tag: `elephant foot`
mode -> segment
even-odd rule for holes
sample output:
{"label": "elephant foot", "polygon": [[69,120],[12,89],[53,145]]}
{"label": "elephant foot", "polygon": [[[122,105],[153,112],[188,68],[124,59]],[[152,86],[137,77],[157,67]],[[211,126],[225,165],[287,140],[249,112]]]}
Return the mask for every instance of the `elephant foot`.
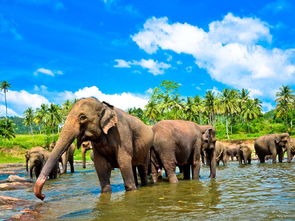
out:
{"label": "elephant foot", "polygon": [[137,187],[134,185],[130,185],[132,186],[125,186],[125,190],[128,191],[132,191],[137,190]]}
{"label": "elephant foot", "polygon": [[178,180],[175,174],[172,175],[168,177],[170,183],[176,183],[174,184],[178,183]]}
{"label": "elephant foot", "polygon": [[102,186],[101,193],[108,193],[112,192],[111,186],[109,185],[107,185],[103,187]]}

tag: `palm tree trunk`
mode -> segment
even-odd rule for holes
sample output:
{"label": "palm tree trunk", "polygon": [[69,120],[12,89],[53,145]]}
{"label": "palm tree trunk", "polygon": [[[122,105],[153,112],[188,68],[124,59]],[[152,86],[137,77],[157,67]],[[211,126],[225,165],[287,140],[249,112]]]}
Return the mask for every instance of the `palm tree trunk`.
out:
{"label": "palm tree trunk", "polygon": [[7,115],[8,115],[7,108],[7,104],[6,91],[4,89],[5,101],[6,113],[6,120],[8,116]]}
{"label": "palm tree trunk", "polygon": [[229,139],[228,126],[228,118],[226,116],[226,129],[227,139]]}

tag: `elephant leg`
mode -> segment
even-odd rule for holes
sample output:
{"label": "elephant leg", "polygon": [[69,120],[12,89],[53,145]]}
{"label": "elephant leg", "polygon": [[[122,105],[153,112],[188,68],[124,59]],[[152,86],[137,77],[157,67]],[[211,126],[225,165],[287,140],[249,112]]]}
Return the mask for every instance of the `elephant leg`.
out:
{"label": "elephant leg", "polygon": [[272,163],[276,163],[277,152],[275,150],[272,154]]}
{"label": "elephant leg", "polygon": [[175,157],[174,157],[170,154],[161,154],[160,157],[163,164],[163,166],[165,170],[166,176],[168,176],[169,182],[172,183],[178,183],[178,180],[176,176],[175,170],[176,166],[176,162]]}
{"label": "elephant leg", "polygon": [[142,186],[147,185],[148,181],[147,183],[147,170],[146,166],[140,165],[138,167],[139,176],[140,174],[141,184]]}
{"label": "elephant leg", "polygon": [[123,178],[126,191],[136,190],[137,189],[135,183],[133,172],[132,163],[132,159],[130,155],[122,148],[119,148],[118,153],[118,162],[121,173]]}
{"label": "elephant leg", "polygon": [[260,163],[265,163],[265,156],[261,154],[258,155],[258,156]]}
{"label": "elephant leg", "polygon": [[111,192],[111,188],[110,181],[111,172],[112,168],[108,161],[96,151],[92,151],[94,152],[94,164],[100,184],[101,188],[101,193]]}
{"label": "elephant leg", "polygon": [[158,177],[158,172],[157,168],[153,163],[152,161],[151,166],[151,174],[153,182],[153,183],[157,183]]}
{"label": "elephant leg", "polygon": [[72,156],[69,160],[70,167],[71,169],[71,173],[74,173],[74,160]]}
{"label": "elephant leg", "polygon": [[138,181],[137,177],[138,179],[137,174],[137,170],[136,166],[133,166],[132,169],[133,169],[133,173],[134,177],[135,185],[138,186]]}
{"label": "elephant leg", "polygon": [[189,164],[185,164],[183,167],[183,176],[184,180],[190,180],[190,173],[191,165]]}
{"label": "elephant leg", "polygon": [[278,158],[280,163],[282,163],[283,159],[284,153],[282,150],[280,153],[279,151]]}
{"label": "elephant leg", "polygon": [[251,159],[248,159],[248,164],[251,164]]}
{"label": "elephant leg", "polygon": [[61,157],[62,159],[62,167],[61,174],[63,174],[67,172],[67,159],[68,161],[67,156],[68,158],[67,153],[66,151]]}

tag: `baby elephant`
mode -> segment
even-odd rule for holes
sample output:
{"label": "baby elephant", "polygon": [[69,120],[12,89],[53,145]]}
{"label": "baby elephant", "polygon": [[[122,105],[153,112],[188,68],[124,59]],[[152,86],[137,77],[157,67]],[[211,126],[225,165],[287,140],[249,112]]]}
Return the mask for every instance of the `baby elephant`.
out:
{"label": "baby elephant", "polygon": [[90,150],[91,150],[90,155],[92,161],[94,161],[94,156],[93,154],[91,141],[85,141],[81,144],[82,148],[81,150],[82,154],[83,168],[86,168],[86,152]]}
{"label": "baby elephant", "polygon": [[[30,170],[30,176],[33,180],[33,177],[34,173],[37,179],[39,175],[48,158],[49,158],[50,152],[41,147],[35,147],[31,149],[27,151],[26,151],[25,155],[26,161],[26,169],[28,173]],[[58,162],[53,169],[49,174],[49,178],[52,179],[58,178],[57,177],[57,175],[59,171]]]}
{"label": "baby elephant", "polygon": [[247,145],[242,144],[239,148],[238,155],[240,165],[242,165],[244,161],[244,165],[245,164],[251,164],[251,158],[252,150]]}
{"label": "baby elephant", "polygon": [[[76,149],[76,146],[73,144],[71,144],[67,151],[65,151],[62,155],[59,160],[59,162],[61,162],[63,168],[61,172],[63,174],[67,172],[67,164],[69,161],[71,169],[71,173],[74,173],[74,153]],[[48,148],[50,152],[51,151],[52,151],[56,144],[56,142],[54,142],[50,144]]]}

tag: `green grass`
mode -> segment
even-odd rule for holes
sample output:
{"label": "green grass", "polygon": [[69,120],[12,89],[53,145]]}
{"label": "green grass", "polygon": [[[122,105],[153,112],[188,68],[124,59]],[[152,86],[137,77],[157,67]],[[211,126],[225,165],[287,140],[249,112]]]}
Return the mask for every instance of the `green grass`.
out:
{"label": "green grass", "polygon": [[[25,163],[25,160],[24,155],[26,150],[38,146],[44,146],[49,143],[50,143],[58,138],[58,135],[49,135],[51,136],[36,134],[34,135],[17,135],[14,139],[8,140],[1,139],[0,142],[0,163]],[[81,149],[75,151],[74,158],[76,160],[82,160],[82,158]],[[86,160],[90,160],[90,152],[88,151],[86,155]]]}

